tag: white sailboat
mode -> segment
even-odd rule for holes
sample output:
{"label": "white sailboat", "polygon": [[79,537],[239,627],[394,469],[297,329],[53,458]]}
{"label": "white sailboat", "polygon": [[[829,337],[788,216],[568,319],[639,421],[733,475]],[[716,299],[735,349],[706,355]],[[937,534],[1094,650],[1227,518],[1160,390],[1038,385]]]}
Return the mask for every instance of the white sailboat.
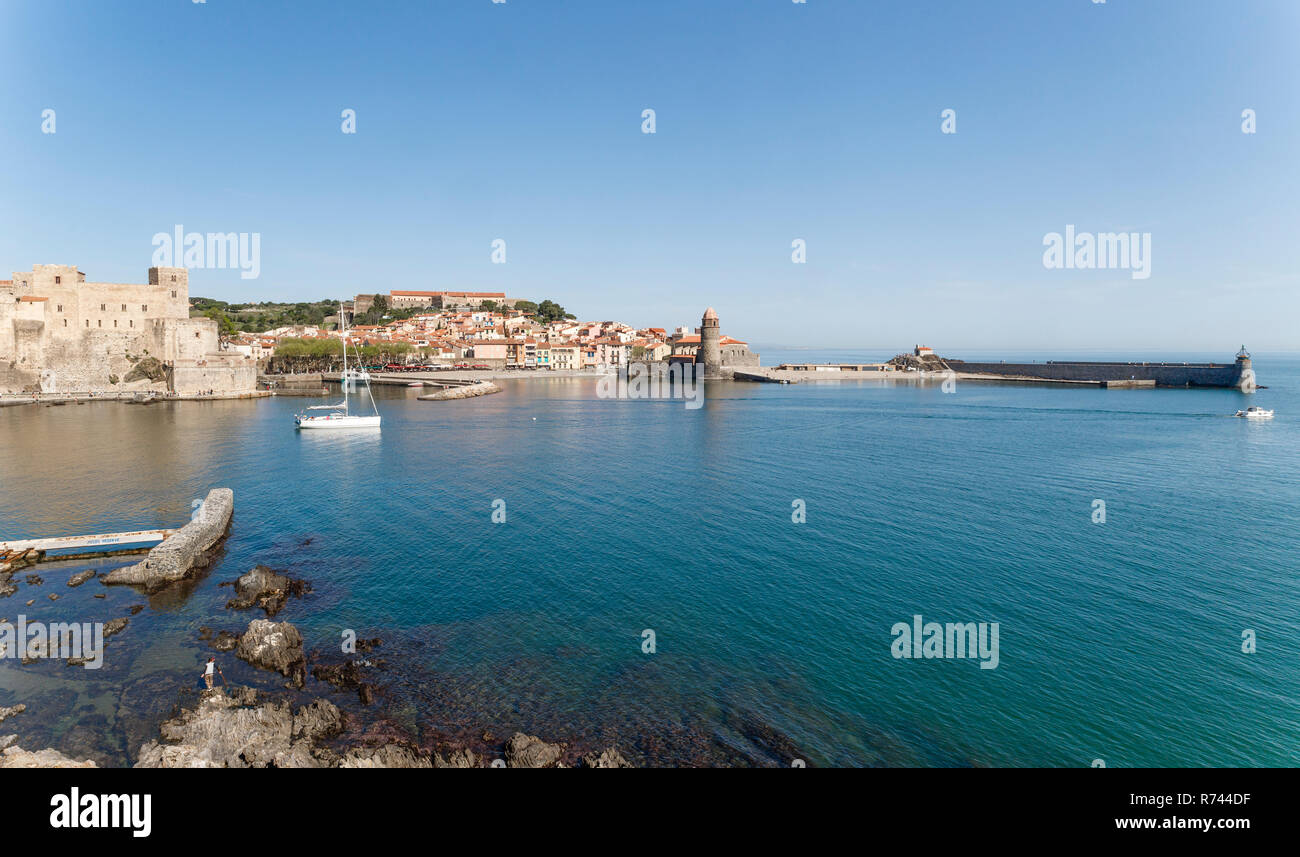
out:
{"label": "white sailboat", "polygon": [[[338,404],[309,406],[307,411],[320,411],[320,414],[295,414],[295,423],[298,429],[334,429],[381,428],[381,419],[371,391],[369,374],[363,369],[348,372],[348,350],[346,330],[346,316],[340,303],[340,328],[343,344],[343,371],[341,377],[343,401]],[[351,412],[348,389],[355,383],[364,383],[365,396],[369,398],[374,415],[356,415]],[[359,351],[356,362],[361,363]]]}

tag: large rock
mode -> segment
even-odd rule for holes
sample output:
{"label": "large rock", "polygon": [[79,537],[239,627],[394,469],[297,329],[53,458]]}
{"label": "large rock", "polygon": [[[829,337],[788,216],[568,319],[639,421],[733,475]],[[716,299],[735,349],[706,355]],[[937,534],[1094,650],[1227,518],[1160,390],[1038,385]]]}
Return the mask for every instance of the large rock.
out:
{"label": "large rock", "polygon": [[203,692],[197,708],[184,710],[160,727],[162,741],[152,741],[142,747],[135,767],[178,768],[224,767],[229,768],[310,768],[327,766],[314,752],[314,740],[335,735],[342,727],[342,714],[328,702],[318,700],[294,712],[288,702],[272,701],[258,704],[256,691],[246,688],[235,689],[228,695],[223,688]]}
{"label": "large rock", "polygon": [[26,704],[20,704],[10,707],[0,707],[0,723],[10,717],[21,713],[26,710]]}
{"label": "large rock", "polygon": [[339,763],[339,767],[349,768],[432,768],[430,760],[407,747],[395,744],[389,744],[374,748],[353,748],[346,753]]}
{"label": "large rock", "polygon": [[233,491],[227,488],[217,488],[210,491],[193,520],[151,550],[144,561],[111,571],[103,580],[108,584],[124,584],[141,586],[151,592],[187,576],[191,571],[205,566],[210,560],[209,552],[225,535],[233,510]]}
{"label": "large rock", "polygon": [[256,619],[251,622],[248,629],[240,638],[235,650],[236,656],[255,666],[276,671],[290,678],[295,687],[302,687],[305,679],[305,660],[301,633],[288,622],[276,623],[263,619]]}
{"label": "large rock", "polygon": [[336,737],[344,727],[344,715],[330,702],[318,699],[295,710],[284,700],[260,700],[256,691],[246,688],[232,689],[229,694],[220,688],[203,692],[197,708],[184,710],[160,727],[161,739],[144,744],[135,767],[319,768],[324,767],[431,767],[430,760],[401,743],[350,749],[341,755],[316,743]]}
{"label": "large rock", "polygon": [[506,745],[505,756],[508,766],[512,768],[541,768],[554,766],[561,758],[564,748],[560,745],[547,743],[534,736],[526,735],[522,733],[515,733]]}
{"label": "large rock", "polygon": [[52,748],[36,751],[26,751],[13,744],[14,736],[5,736],[0,742],[5,747],[0,754],[0,769],[7,768],[97,768],[95,762],[91,760],[82,761],[70,758]]}
{"label": "large rock", "polygon": [[283,575],[264,565],[258,565],[234,582],[236,597],[227,603],[227,609],[247,609],[258,605],[264,609],[268,617],[274,617],[284,606],[290,594],[299,597],[312,590],[309,583]]}
{"label": "large rock", "polygon": [[451,751],[445,759],[440,755],[434,755],[432,765],[436,768],[472,768],[479,767],[479,757],[467,748]]}

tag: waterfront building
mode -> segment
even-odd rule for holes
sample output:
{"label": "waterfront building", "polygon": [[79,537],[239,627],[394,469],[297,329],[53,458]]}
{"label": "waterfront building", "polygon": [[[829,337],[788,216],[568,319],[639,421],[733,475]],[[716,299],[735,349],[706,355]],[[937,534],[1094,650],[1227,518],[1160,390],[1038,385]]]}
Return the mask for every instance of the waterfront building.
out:
{"label": "waterfront building", "polygon": [[257,367],[252,355],[223,349],[216,320],[189,317],[188,271],[184,268],[150,267],[146,284],[91,283],[75,265],[35,265],[30,272],[14,272],[12,280],[0,281],[0,392],[19,393],[149,392],[190,395],[205,391],[224,394],[253,392],[256,388]]}
{"label": "waterfront building", "polygon": [[669,360],[675,362],[694,362],[706,378],[729,378],[736,369],[755,368],[759,366],[760,355],[750,350],[746,342],[721,334],[719,319],[715,310],[711,307],[705,311],[700,327],[693,334],[685,332],[687,328],[679,327],[668,343],[671,349]]}

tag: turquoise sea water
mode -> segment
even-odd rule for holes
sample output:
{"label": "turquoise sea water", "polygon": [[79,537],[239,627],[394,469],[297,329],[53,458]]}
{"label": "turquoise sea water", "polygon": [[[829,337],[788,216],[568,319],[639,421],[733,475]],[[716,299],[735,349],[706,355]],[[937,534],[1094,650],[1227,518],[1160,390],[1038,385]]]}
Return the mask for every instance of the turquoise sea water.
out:
{"label": "turquoise sea water", "polygon": [[[336,653],[342,628],[385,638],[380,712],[425,739],[528,731],[583,746],[616,743],[640,763],[991,765],[1300,765],[1300,532],[1300,358],[1256,354],[1261,390],[1251,398],[1230,390],[1127,390],[963,383],[950,395],[935,384],[861,382],[776,385],[709,383],[705,406],[597,399],[592,378],[504,382],[501,396],[428,404],[404,388],[376,388],[385,422],[381,434],[294,432],[290,415],[309,400],[0,408],[0,538],[177,525],[210,486],[233,487],[237,510],[222,561],[195,583],[152,600],[94,583],[70,591],[62,581],[87,563],[39,567],[45,583],[0,600],[0,618],[109,619],[134,602],[149,605],[109,647],[110,663],[96,676],[58,664],[0,661],[0,702],[49,709],[48,723],[4,724],[50,746],[94,746],[103,759],[125,764],[203,657],[199,625],[238,629],[253,616],[223,610],[231,590],[218,586],[260,562],[309,578],[316,591],[280,615],[302,628],[311,648]],[[918,614],[937,622],[999,622],[999,667],[982,671],[975,660],[899,660],[891,656],[891,627]],[[765,353],[764,360],[879,359],[883,354]],[[1256,424],[1227,416],[1250,403],[1278,409],[1274,421]],[[791,523],[792,501],[805,501],[807,523]],[[1241,652],[1244,629],[1256,632],[1258,652]],[[1092,523],[1093,500],[1106,501],[1106,523]],[[259,679],[227,655],[227,674]],[[657,652],[642,653],[643,630],[655,631]],[[495,500],[505,501],[505,523],[492,523]]]}

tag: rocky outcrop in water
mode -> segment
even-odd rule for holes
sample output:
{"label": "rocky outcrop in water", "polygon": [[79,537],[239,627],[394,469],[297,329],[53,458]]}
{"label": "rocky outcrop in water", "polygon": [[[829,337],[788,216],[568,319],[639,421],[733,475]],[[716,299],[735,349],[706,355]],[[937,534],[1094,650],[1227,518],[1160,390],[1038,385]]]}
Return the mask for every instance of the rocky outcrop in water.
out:
{"label": "rocky outcrop in water", "polygon": [[505,749],[505,758],[508,766],[512,768],[540,768],[556,766],[563,754],[563,745],[547,743],[536,737],[516,732],[508,742]]}
{"label": "rocky outcrop in water", "polygon": [[232,689],[229,694],[221,688],[203,692],[197,708],[184,710],[160,726],[161,740],[150,741],[142,747],[135,768],[259,768],[277,767],[308,768],[329,766],[332,753],[316,754],[315,742],[337,734],[343,727],[343,716],[332,704],[318,700],[295,711],[284,701],[258,702],[257,691],[247,688]]}
{"label": "rocky outcrop in water", "polygon": [[224,630],[215,632],[210,628],[204,626],[200,628],[199,639],[208,643],[211,648],[220,652],[231,652],[237,647],[240,635]]}
{"label": "rocky outcrop in water", "polygon": [[198,512],[191,521],[150,551],[146,559],[139,563],[113,570],[103,579],[106,584],[124,584],[142,586],[149,592],[153,592],[185,577],[196,570],[205,567],[211,560],[211,552],[226,534],[233,510],[233,491],[227,488],[218,488],[210,491]]}
{"label": "rocky outcrop in water", "polygon": [[258,565],[232,583],[223,585],[234,585],[236,596],[227,603],[227,609],[244,610],[255,606],[263,608],[268,618],[274,617],[284,606],[289,596],[301,597],[312,590],[310,584],[305,581],[291,578],[263,565]]}
{"label": "rocky outcrop in water", "polygon": [[438,754],[434,755],[432,760],[434,768],[474,768],[479,767],[480,758],[467,748],[451,751],[446,758]]}
{"label": "rocky outcrop in water", "polygon": [[290,678],[292,685],[301,689],[305,679],[305,659],[301,633],[288,622],[276,623],[263,619],[256,619],[251,622],[248,629],[240,638],[235,650],[236,656],[255,666],[276,671]]}
{"label": "rocky outcrop in water", "polygon": [[91,568],[73,575],[68,581],[66,586],[73,587],[77,587],[96,576],[97,572]]}
{"label": "rocky outcrop in water", "polygon": [[312,677],[342,689],[357,690],[359,701],[364,705],[369,705],[374,699],[374,687],[366,680],[366,676],[355,661],[347,660],[343,664],[337,665],[318,664],[312,667]]}
{"label": "rocky outcrop in water", "polygon": [[0,736],[0,769],[9,768],[93,768],[97,767],[93,760],[82,761],[70,758],[55,750],[49,749],[34,751],[26,751],[16,745],[17,735]]}
{"label": "rocky outcrop in water", "polygon": [[0,707],[0,723],[11,717],[21,713],[26,710],[26,704],[19,704],[11,707]]}
{"label": "rocky outcrop in water", "polygon": [[433,768],[430,759],[419,754],[410,748],[399,745],[390,744],[375,748],[353,748],[340,761],[338,766],[344,768]]}
{"label": "rocky outcrop in water", "polygon": [[160,726],[161,739],[143,745],[135,768],[220,768],[311,768],[334,767],[365,768],[396,767],[432,768],[430,759],[407,745],[395,743],[349,748],[341,753],[321,743],[340,735],[346,723],[343,713],[328,701],[318,699],[295,710],[286,700],[261,700],[258,693],[250,688],[204,691],[195,709],[186,709]]}
{"label": "rocky outcrop in water", "polygon": [[634,766],[624,758],[619,751],[611,747],[599,753],[589,753],[582,758],[583,767],[590,768],[630,768]]}

